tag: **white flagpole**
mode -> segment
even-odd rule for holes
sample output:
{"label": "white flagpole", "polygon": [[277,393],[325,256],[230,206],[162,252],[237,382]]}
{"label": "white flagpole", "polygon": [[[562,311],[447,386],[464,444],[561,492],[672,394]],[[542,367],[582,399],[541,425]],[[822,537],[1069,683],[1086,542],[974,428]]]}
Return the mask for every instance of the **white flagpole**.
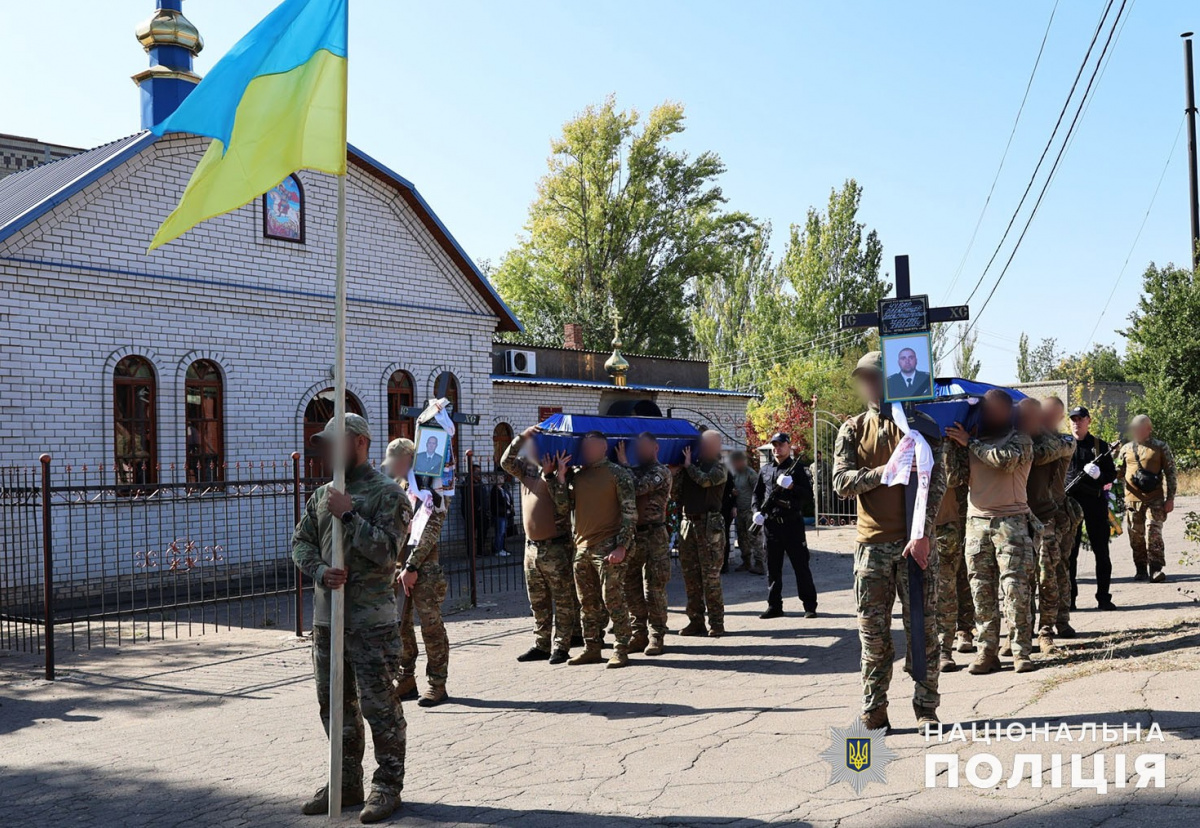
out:
{"label": "white flagpole", "polygon": [[[333,472],[332,489],[345,492],[346,448],[345,432],[346,398],[346,183],[349,168],[347,163],[343,174],[338,176],[335,302],[335,402],[334,415],[335,421],[334,448],[332,454]],[[339,821],[342,805],[342,787],[344,676],[344,634],[345,586],[331,591],[330,696],[328,811],[329,823]],[[341,525],[334,525],[332,533],[332,568],[345,569],[344,531]],[[347,87],[342,92],[347,111],[342,119],[344,129],[341,144],[345,153],[347,148],[346,124],[348,120],[348,63],[347,59]]]}

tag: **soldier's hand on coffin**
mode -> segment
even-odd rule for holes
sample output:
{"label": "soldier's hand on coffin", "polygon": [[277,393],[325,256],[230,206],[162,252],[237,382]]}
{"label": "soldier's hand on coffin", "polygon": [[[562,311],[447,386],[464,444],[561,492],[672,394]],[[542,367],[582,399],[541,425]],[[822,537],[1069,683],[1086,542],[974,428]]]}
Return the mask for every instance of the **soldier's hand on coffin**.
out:
{"label": "soldier's hand on coffin", "polygon": [[323,585],[330,589],[339,589],[347,582],[347,573],[345,569],[341,569],[330,567],[325,570],[322,579]]}
{"label": "soldier's hand on coffin", "polygon": [[538,429],[536,425],[532,425],[526,429],[521,433],[522,438],[528,439],[536,434]]}
{"label": "soldier's hand on coffin", "polygon": [[406,596],[411,595],[411,591],[418,579],[418,572],[404,569],[399,578],[401,584],[404,590]]}
{"label": "soldier's hand on coffin", "polygon": [[544,454],[541,459],[541,469],[544,476],[548,476],[555,472],[556,465],[556,460],[554,455],[550,454]]}
{"label": "soldier's hand on coffin", "polygon": [[572,457],[564,451],[559,451],[556,455],[555,459],[556,467],[556,472],[559,483],[565,483],[568,465]]}
{"label": "soldier's hand on coffin", "polygon": [[682,451],[683,461],[683,466],[686,467],[691,465],[691,461],[692,453],[690,446],[685,446]]}
{"label": "soldier's hand on coffin", "polygon": [[626,556],[626,548],[623,546],[618,546],[604,559],[609,563],[613,565],[618,565],[623,562]]}
{"label": "soldier's hand on coffin", "polygon": [[926,569],[929,561],[930,544],[928,537],[924,537],[914,540],[910,540],[906,546],[903,553],[904,557],[912,557],[913,559],[922,570]]}
{"label": "soldier's hand on coffin", "polygon": [[969,441],[969,434],[963,427],[961,423],[956,422],[954,425],[947,427],[945,434],[951,440],[960,446],[965,447]]}
{"label": "soldier's hand on coffin", "polygon": [[330,488],[327,499],[327,508],[330,514],[340,519],[344,514],[353,508],[353,502],[351,497],[346,493]]}
{"label": "soldier's hand on coffin", "polygon": [[627,459],[626,444],[625,440],[617,443],[615,450],[617,460],[620,465],[628,465]]}

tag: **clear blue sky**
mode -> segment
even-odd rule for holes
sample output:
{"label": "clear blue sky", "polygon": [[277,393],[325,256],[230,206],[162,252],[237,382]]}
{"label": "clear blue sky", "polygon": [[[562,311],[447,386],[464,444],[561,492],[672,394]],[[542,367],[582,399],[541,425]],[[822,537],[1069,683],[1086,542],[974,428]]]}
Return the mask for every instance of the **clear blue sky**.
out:
{"label": "clear blue sky", "polygon": [[[895,254],[910,254],[915,289],[939,301],[963,302],[999,239],[1061,107],[1103,7],[1101,0],[1061,0],[1020,127],[984,223],[955,290],[946,296],[992,181],[1052,8],[1052,0],[996,3],[898,2],[707,2],[610,0],[605,3],[352,0],[351,140],[413,180],[474,258],[498,260],[519,235],[553,136],[574,113],[612,92],[622,105],[646,110],[667,98],[685,103],[690,121],[682,147],[717,151],[729,167],[722,183],[730,205],[774,223],[777,250],[791,225],[849,176],[865,186],[862,218],[881,235],[888,272]],[[1182,0],[1133,0],[1127,21],[1063,164],[1012,266],[980,324],[985,380],[1013,379],[1017,335],[1054,336],[1069,350],[1083,348],[1128,254],[1183,116],[1182,31],[1200,27],[1200,5]],[[53,5],[5,2],[0,37],[0,75],[6,90],[0,131],[89,147],[137,130],[139,102],[129,76],[147,63],[131,32],[152,11],[153,0],[58,0]],[[1186,134],[1180,138],[1153,210],[1095,340],[1125,347],[1115,333],[1135,301],[1145,263],[1188,260]],[[207,40],[197,68],[202,74],[274,4],[274,0],[187,0],[185,11]],[[1008,253],[1007,246],[973,305],[977,308]]]}

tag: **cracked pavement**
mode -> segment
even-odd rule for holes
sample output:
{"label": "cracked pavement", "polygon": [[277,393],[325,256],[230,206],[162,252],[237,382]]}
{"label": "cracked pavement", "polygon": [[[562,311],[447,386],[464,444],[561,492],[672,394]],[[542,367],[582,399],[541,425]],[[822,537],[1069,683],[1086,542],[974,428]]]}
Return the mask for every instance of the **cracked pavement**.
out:
{"label": "cracked pavement", "polygon": [[[392,821],[415,826],[758,826],[762,825],[875,826],[1030,826],[1136,828],[1195,824],[1200,797],[1200,613],[1193,597],[1200,573],[1171,564],[1166,585],[1135,583],[1127,539],[1114,539],[1114,598],[1123,611],[1103,614],[1091,609],[1091,561],[1081,555],[1082,608],[1072,619],[1080,634],[1029,676],[949,674],[942,677],[942,721],[1058,724],[1160,725],[1167,739],[1149,744],[1010,742],[929,744],[915,729],[909,701],[912,685],[898,663],[891,691],[892,747],[901,757],[887,767],[887,785],[870,784],[857,796],[847,784],[829,785],[829,766],[818,756],[830,743],[829,726],[846,726],[857,713],[860,692],[849,529],[810,531],[821,616],[806,621],[793,594],[784,618],[760,621],[766,583],[740,572],[726,576],[728,635],[721,639],[669,638],[666,656],[634,656],[629,670],[516,663],[515,659],[533,640],[523,595],[488,596],[489,604],[446,618],[452,643],[450,703],[429,711],[406,703],[409,741],[404,809]],[[0,651],[0,761],[4,782],[0,821],[3,826],[308,826],[324,820],[298,815],[298,805],[321,783],[327,749],[317,718],[307,643],[275,630],[246,629],[114,649],[61,653],[59,682],[43,682],[36,658]],[[1079,789],[1051,787],[1048,755],[1115,754],[1166,753],[1166,788]],[[996,787],[978,789],[961,780],[959,788],[924,788],[925,754],[997,755],[1005,771]],[[1016,753],[1040,753],[1048,758],[1040,787],[1006,784]],[[682,589],[677,566],[671,585],[672,628],[682,627]],[[1182,521],[1167,523],[1168,560],[1183,550]],[[1200,498],[1181,499],[1180,514],[1200,507]],[[902,655],[903,639],[898,616],[893,631]]]}

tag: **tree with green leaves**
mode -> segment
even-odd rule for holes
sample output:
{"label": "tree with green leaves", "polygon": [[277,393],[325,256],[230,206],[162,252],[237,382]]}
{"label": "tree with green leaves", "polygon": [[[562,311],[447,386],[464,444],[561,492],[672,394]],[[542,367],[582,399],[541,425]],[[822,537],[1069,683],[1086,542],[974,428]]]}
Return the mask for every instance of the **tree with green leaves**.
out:
{"label": "tree with green leaves", "polygon": [[1044,338],[1037,346],[1031,347],[1028,335],[1022,331],[1019,341],[1017,361],[1017,376],[1020,383],[1036,382],[1048,379],[1063,357],[1063,352],[1059,349],[1055,338]]}
{"label": "tree with green leaves", "polygon": [[717,154],[707,151],[693,157],[669,147],[671,139],[685,131],[684,108],[675,102],[656,106],[644,120],[636,110],[619,110],[611,95],[601,106],[591,106],[564,126],[562,136],[554,141],[547,174],[540,180],[520,244],[505,256],[495,274],[495,286],[525,324],[528,338],[538,344],[559,345],[565,323],[581,323],[586,347],[601,350],[608,348],[614,315],[619,317],[626,350],[680,357],[693,351],[691,303],[696,282],[725,274],[733,248],[750,232],[753,223],[747,214],[725,211],[725,198],[716,181],[726,169]]}
{"label": "tree with green leaves", "polygon": [[1200,327],[1200,276],[1196,271],[1168,265],[1161,268],[1152,263],[1143,275],[1143,291],[1136,308],[1129,316],[1130,326],[1122,331],[1128,340],[1125,367],[1129,379],[1143,384],[1144,396],[1131,402],[1130,412],[1147,413],[1154,421],[1155,435],[1173,444],[1177,457],[1184,461],[1195,461],[1200,444],[1200,338],[1196,335]]}
{"label": "tree with green leaves", "polygon": [[957,349],[954,354],[953,369],[954,376],[964,379],[976,380],[981,372],[981,362],[976,356],[976,349],[979,335],[977,330],[969,330],[960,337]]}

